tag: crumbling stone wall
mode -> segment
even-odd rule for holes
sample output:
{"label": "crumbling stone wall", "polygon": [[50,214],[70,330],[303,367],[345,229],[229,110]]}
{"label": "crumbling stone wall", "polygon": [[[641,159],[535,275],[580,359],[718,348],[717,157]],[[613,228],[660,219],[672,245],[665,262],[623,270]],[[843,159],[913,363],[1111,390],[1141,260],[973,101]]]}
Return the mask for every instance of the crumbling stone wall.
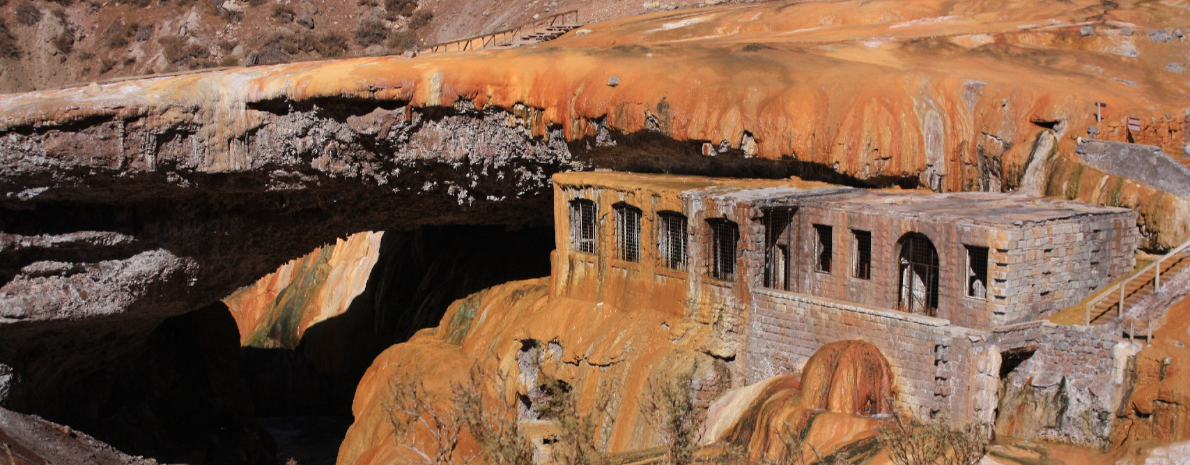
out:
{"label": "crumbling stone wall", "polygon": [[[1002,385],[996,429],[998,434],[1020,437],[1041,437],[1067,442],[1101,445],[1107,441],[1114,413],[1123,396],[1125,367],[1128,359],[1140,349],[1137,344],[1118,341],[1100,327],[1066,326],[1039,321],[997,329],[992,336],[993,347],[1002,354],[1005,364],[1001,371]],[[1016,354],[1016,363],[1008,363]]]}

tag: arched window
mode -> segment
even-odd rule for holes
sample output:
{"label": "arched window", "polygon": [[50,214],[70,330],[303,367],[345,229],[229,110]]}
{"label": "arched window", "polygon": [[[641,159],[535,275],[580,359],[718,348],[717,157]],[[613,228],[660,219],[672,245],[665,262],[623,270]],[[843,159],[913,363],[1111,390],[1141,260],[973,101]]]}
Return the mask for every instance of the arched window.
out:
{"label": "arched window", "polygon": [[631,262],[640,262],[640,228],[641,210],[625,203],[619,203],[614,206],[616,226],[616,254],[618,259]]}
{"label": "arched window", "polygon": [[898,241],[900,278],[899,295],[899,309],[903,311],[931,316],[937,316],[939,289],[939,257],[933,244],[925,235],[918,233],[908,233]]}
{"label": "arched window", "polygon": [[572,251],[592,254],[596,254],[596,205],[593,201],[585,199],[577,199],[570,202],[570,228]]}
{"label": "arched window", "polygon": [[678,270],[685,270],[687,261],[687,218],[680,214],[672,212],[659,212],[658,217],[658,240],[659,256],[663,267]]}

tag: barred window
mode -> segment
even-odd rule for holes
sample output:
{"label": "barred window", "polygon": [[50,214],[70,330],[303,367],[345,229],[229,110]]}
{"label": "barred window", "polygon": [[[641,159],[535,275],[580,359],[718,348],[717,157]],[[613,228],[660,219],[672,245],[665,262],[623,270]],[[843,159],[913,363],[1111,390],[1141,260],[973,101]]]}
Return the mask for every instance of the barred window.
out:
{"label": "barred window", "polygon": [[616,242],[617,258],[625,261],[640,262],[640,228],[641,210],[626,204],[618,204],[614,207],[616,222]]}
{"label": "barred window", "polygon": [[816,232],[817,239],[815,245],[815,252],[817,259],[817,271],[830,273],[832,268],[833,246],[833,238],[832,236],[833,230],[832,226],[814,224],[813,226]]}
{"label": "barred window", "polygon": [[764,286],[773,289],[789,290],[788,269],[790,244],[792,244],[792,228],[793,208],[782,207],[766,210],[762,222],[765,232],[765,255]]}
{"label": "barred window", "polygon": [[723,219],[708,220],[708,225],[711,229],[712,235],[710,255],[711,259],[711,275],[715,278],[723,280],[733,280],[734,276],[736,257],[736,247],[739,237],[738,227],[736,223]]}
{"label": "barred window", "polygon": [[988,274],[988,248],[984,247],[970,246],[966,246],[967,254],[967,297],[986,298],[986,290]]}
{"label": "barred window", "polygon": [[861,279],[871,279],[871,234],[869,231],[853,230],[853,250],[854,262],[853,277]]}
{"label": "barred window", "polygon": [[663,212],[658,214],[658,242],[661,261],[663,266],[677,270],[685,270],[687,261],[687,220],[685,216],[674,213]]}
{"label": "barred window", "polygon": [[579,199],[571,202],[570,207],[570,227],[572,250],[579,252],[591,254],[596,253],[596,205],[592,200]]}

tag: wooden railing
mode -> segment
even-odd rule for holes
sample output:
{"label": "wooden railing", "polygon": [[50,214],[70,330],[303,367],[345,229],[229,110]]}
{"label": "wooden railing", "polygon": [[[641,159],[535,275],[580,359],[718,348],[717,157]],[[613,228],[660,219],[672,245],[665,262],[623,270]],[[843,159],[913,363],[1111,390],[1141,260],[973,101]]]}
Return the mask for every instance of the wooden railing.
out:
{"label": "wooden railing", "polygon": [[[536,20],[531,23],[514,28],[445,42],[428,46],[422,53],[434,53],[452,51],[461,51],[474,50],[501,45],[509,45],[524,36],[541,32],[560,25],[578,25],[578,10],[570,10]],[[573,20],[567,23],[568,18]]]}
{"label": "wooden railing", "polygon": [[1175,257],[1190,247],[1190,240],[1172,250],[1138,272],[1134,273],[1128,278],[1110,287],[1098,296],[1086,303],[1084,310],[1084,325],[1090,325],[1092,320],[1091,313],[1092,309],[1097,308],[1098,304],[1110,296],[1117,295],[1119,300],[1117,306],[1117,318],[1122,317],[1125,311],[1125,292],[1129,284],[1148,273],[1151,269],[1155,269],[1155,274],[1153,280],[1153,294],[1161,291],[1161,266],[1164,261]]}

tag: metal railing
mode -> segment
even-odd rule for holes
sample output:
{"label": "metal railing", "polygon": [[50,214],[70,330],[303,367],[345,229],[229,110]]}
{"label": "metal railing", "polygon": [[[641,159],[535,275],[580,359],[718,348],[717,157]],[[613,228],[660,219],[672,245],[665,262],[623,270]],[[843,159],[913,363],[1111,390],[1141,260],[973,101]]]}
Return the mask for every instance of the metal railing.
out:
{"label": "metal railing", "polygon": [[[548,32],[552,28],[568,25],[578,25],[578,9],[558,13],[518,27],[470,37],[453,40],[428,46],[422,53],[435,53],[451,51],[459,51],[476,50],[493,46],[514,44],[515,40],[543,32]],[[568,18],[573,20],[567,23]]]}
{"label": "metal railing", "polygon": [[[1166,260],[1176,256],[1190,247],[1190,240],[1172,250],[1147,266],[1121,282],[1110,287],[1087,303],[1084,308],[1084,325],[1091,325],[1091,311],[1099,305],[1106,298],[1114,294],[1118,294],[1117,313],[1117,318],[1122,317],[1124,313],[1125,295],[1127,286],[1135,280],[1147,274],[1151,269],[1155,269],[1155,274],[1153,278],[1153,294],[1161,291],[1161,264]],[[1096,319],[1101,316],[1097,314]]]}

